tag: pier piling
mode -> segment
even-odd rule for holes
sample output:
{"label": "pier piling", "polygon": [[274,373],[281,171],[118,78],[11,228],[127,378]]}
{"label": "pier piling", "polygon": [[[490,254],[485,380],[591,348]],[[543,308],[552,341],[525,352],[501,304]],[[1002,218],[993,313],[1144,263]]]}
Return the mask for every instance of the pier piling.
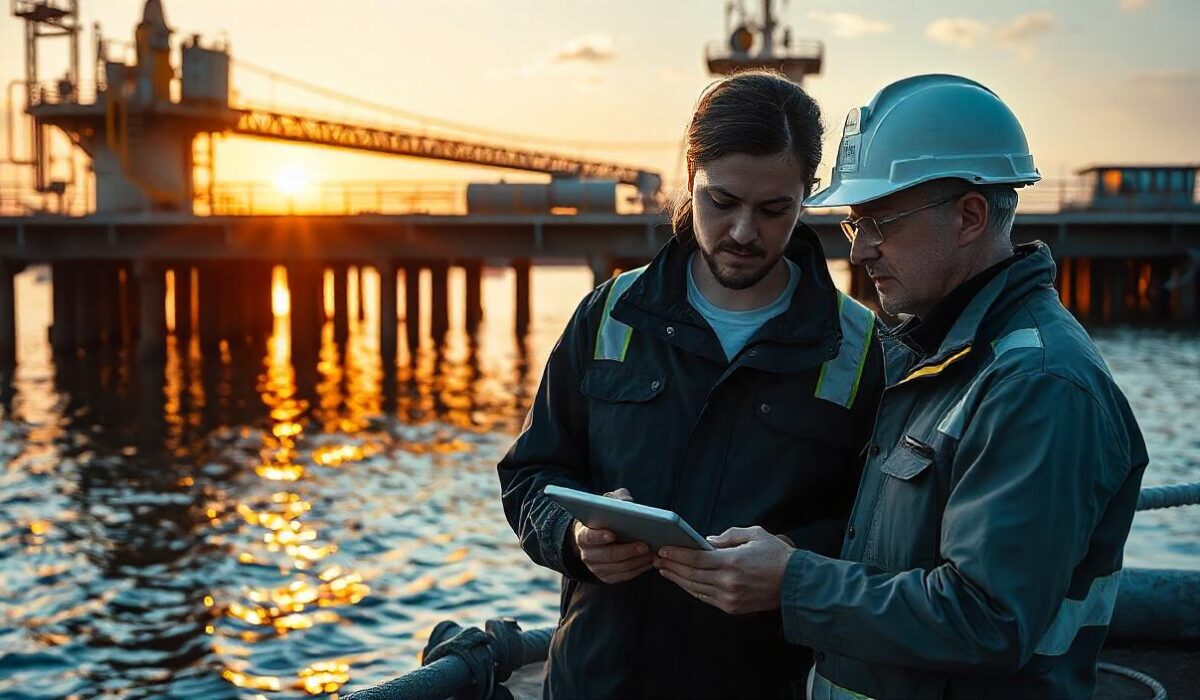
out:
{"label": "pier piling", "polygon": [[134,263],[134,276],[138,281],[139,316],[138,357],[143,360],[158,360],[164,356],[166,323],[165,314],[165,275],[162,266],[155,261],[140,259]]}
{"label": "pier piling", "polygon": [[398,345],[397,334],[398,321],[397,304],[397,265],[393,259],[383,259],[376,262],[376,268],[380,279],[379,290],[379,323],[381,363],[385,375],[390,373],[396,362]]}
{"label": "pier piling", "polygon": [[513,261],[512,265],[516,275],[515,288],[515,323],[517,336],[525,336],[529,326],[531,313],[531,290],[530,281],[531,263],[528,258],[518,258]]}
{"label": "pier piling", "polygon": [[0,260],[0,366],[10,367],[15,363],[17,342],[15,275],[18,267],[12,261]]}
{"label": "pier piling", "polygon": [[420,344],[420,264],[410,263],[404,266],[405,288],[405,318],[406,340],[409,354],[414,356]]}
{"label": "pier piling", "polygon": [[464,263],[465,279],[465,326],[468,333],[474,334],[478,329],[483,317],[482,288],[483,263],[479,260],[470,260]]}
{"label": "pier piling", "polygon": [[448,264],[443,261],[430,263],[431,281],[431,334],[437,345],[449,329]]}

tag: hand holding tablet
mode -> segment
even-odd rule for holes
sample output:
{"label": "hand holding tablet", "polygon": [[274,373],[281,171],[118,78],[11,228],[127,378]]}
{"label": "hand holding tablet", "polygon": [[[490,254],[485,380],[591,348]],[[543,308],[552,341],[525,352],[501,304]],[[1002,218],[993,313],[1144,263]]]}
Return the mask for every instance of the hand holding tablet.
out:
{"label": "hand holding tablet", "polygon": [[547,486],[544,493],[574,516],[580,523],[593,530],[608,530],[614,534],[617,542],[642,543],[649,545],[649,552],[656,552],[661,546],[679,546],[705,550],[715,549],[675,512],[558,486]]}

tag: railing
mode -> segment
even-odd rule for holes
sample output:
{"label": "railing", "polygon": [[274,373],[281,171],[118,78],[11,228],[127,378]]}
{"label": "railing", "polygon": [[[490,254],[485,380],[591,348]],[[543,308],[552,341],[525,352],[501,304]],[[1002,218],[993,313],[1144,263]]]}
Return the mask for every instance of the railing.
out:
{"label": "railing", "polygon": [[[62,84],[58,81],[43,81],[34,85],[29,94],[30,106],[49,105],[76,104],[88,105],[96,103],[98,93],[96,85],[89,83],[83,83],[78,85]],[[69,91],[63,88],[70,87]]]}
{"label": "railing", "polygon": [[[271,182],[218,182],[214,190],[211,209],[207,192],[197,192],[194,211],[200,215],[270,215],[303,214],[343,215],[428,213],[433,214],[466,214],[466,183],[449,181],[358,180],[311,183],[290,194]],[[1103,209],[1089,209],[1088,204],[1091,193],[1089,186],[1082,178],[1050,178],[1032,187],[1019,189],[1018,212],[1024,214],[1056,213],[1066,211],[1130,212],[1167,210],[1159,207],[1148,207],[1131,196],[1126,207],[1113,206],[1110,202]],[[38,195],[27,181],[11,177],[11,173],[20,171],[6,169],[7,173],[0,173],[0,216],[24,216],[40,211],[58,212],[59,200],[55,195]],[[67,196],[68,215],[76,216],[88,214],[82,207],[88,197]],[[839,213],[845,210],[813,210],[812,214]]]}
{"label": "railing", "polygon": [[199,193],[195,209],[198,214],[227,215],[285,215],[290,214],[323,215],[404,214],[465,214],[465,184],[456,182],[420,181],[345,181],[315,184],[290,193],[269,182],[238,182],[218,183],[214,189],[211,211],[208,205],[206,193]]}
{"label": "railing", "polygon": [[[780,42],[776,42],[769,57],[773,59],[802,59],[823,58],[824,46],[822,42],[814,40],[793,41],[790,46],[786,47]],[[757,44],[748,52],[734,52],[727,42],[719,41],[706,43],[705,48],[705,58],[769,58],[761,55],[761,48]],[[760,41],[761,37],[756,34],[755,41]]]}

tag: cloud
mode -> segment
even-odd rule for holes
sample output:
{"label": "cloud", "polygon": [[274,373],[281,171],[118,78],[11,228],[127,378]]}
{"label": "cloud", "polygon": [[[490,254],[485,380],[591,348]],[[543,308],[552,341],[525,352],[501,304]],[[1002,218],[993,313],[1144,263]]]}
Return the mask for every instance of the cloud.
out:
{"label": "cloud", "polygon": [[1005,44],[1026,44],[1038,36],[1046,33],[1057,27],[1057,18],[1053,12],[1045,11],[1036,11],[1020,15],[1011,22],[998,28],[996,32],[997,40]]}
{"label": "cloud", "polygon": [[890,24],[853,13],[839,12],[829,12],[814,10],[807,13],[810,18],[830,26],[834,36],[844,38],[859,38],[870,35],[890,32],[892,28]]}
{"label": "cloud", "polygon": [[1135,12],[1144,9],[1149,4],[1149,0],[1120,0],[1120,9],[1125,12]]}
{"label": "cloud", "polygon": [[569,39],[559,48],[554,57],[554,61],[559,63],[574,62],[590,63],[595,64],[608,62],[614,60],[616,56],[615,45],[612,37],[606,34],[590,34]]}
{"label": "cloud", "polygon": [[1048,11],[1036,11],[1019,15],[1010,22],[996,26],[974,19],[962,17],[937,18],[926,27],[926,36],[935,42],[970,49],[987,41],[1016,52],[1022,61],[1030,61],[1036,52],[1035,39],[1053,30],[1059,24],[1056,15]]}
{"label": "cloud", "polygon": [[927,37],[939,43],[967,48],[973,47],[985,36],[989,33],[990,29],[985,23],[973,19],[962,17],[936,19],[928,25],[925,33]]}

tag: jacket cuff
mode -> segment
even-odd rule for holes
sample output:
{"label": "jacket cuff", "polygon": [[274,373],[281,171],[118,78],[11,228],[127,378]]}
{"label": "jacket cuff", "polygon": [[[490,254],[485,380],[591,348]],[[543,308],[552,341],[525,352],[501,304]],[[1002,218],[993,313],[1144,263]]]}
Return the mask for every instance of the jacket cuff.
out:
{"label": "jacket cuff", "polygon": [[789,558],[782,581],[780,606],[784,636],[787,642],[812,648],[840,653],[834,616],[828,608],[821,605],[821,597],[829,595],[828,586],[837,575],[828,565],[833,562],[829,558],[798,548]]}
{"label": "jacket cuff", "polygon": [[541,544],[543,560],[552,568],[571,578],[583,581],[591,581],[595,579],[579,558],[575,549],[568,544],[567,538],[571,536],[572,525],[575,519],[571,514],[556,503],[550,502],[541,524],[539,538]]}

